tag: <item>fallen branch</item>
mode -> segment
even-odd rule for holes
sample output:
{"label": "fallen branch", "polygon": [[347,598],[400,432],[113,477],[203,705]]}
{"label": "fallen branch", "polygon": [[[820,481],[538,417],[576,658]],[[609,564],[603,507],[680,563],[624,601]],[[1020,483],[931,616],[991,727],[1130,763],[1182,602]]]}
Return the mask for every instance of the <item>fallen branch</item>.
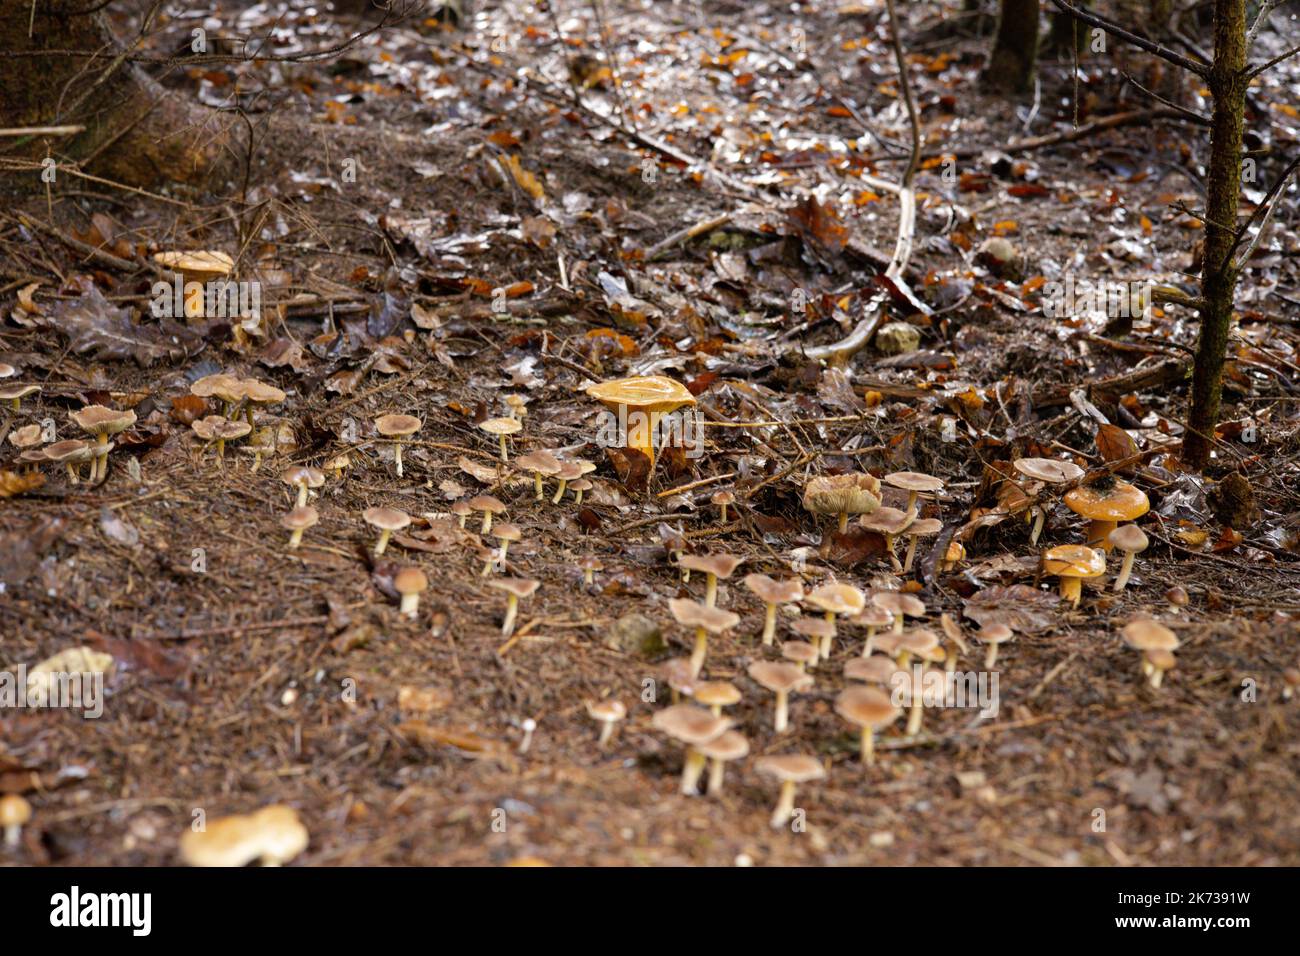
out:
{"label": "fallen branch", "polygon": [[32,136],[54,136],[77,135],[85,130],[85,126],[75,125],[61,125],[57,126],[43,126],[8,128],[0,128],[0,138],[10,138]]}
{"label": "fallen branch", "polygon": [[1035,392],[1032,399],[1035,408],[1043,408],[1070,405],[1072,394],[1081,389],[1086,398],[1102,397],[1116,400],[1125,393],[1146,389],[1161,388],[1185,379],[1191,363],[1175,359],[1169,359],[1149,367],[1083,385],[1058,385]]}

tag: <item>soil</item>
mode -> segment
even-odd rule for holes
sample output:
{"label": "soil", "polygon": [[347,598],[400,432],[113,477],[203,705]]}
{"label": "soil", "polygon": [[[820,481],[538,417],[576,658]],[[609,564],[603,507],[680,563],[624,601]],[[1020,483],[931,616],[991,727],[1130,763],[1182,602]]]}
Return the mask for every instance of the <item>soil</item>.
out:
{"label": "soil", "polygon": [[[1283,671],[1300,665],[1300,277],[1293,197],[1244,278],[1219,454],[1205,477],[1179,471],[1175,443],[1186,404],[1186,378],[1114,393],[1096,383],[1189,356],[1196,313],[1175,304],[1136,324],[1044,315],[1042,287],[1065,276],[1197,286],[1192,264],[1202,130],[1165,116],[1008,156],[1007,143],[1072,128],[1077,94],[1066,63],[1043,63],[1038,94],[1015,101],[981,95],[975,82],[988,42],[951,2],[906,4],[909,60],[926,136],[915,251],[906,280],[926,310],[890,296],[891,317],[917,326],[922,346],[899,358],[869,348],[831,370],[800,353],[845,335],[882,288],[867,250],[893,250],[898,203],[859,177],[897,178],[908,133],[882,9],[852,15],[763,4],[607,2],[605,44],[590,6],[502,4],[475,12],[458,28],[410,20],[320,62],[216,63],[168,73],[163,82],[202,101],[237,94],[260,136],[245,188],[214,198],[62,178],[50,197],[17,183],[2,225],[0,358],[43,389],[0,420],[4,471],[20,471],[12,431],[52,418],[62,438],[76,436],[67,414],[90,402],[136,410],[101,483],[71,485],[62,469],[0,504],[0,665],[11,671],[83,644],[114,656],[102,718],[34,708],[0,710],[0,792],[25,793],[35,815],[4,864],[172,865],[191,822],[284,803],[297,808],[312,837],[296,864],[795,865],[1295,865],[1300,863],[1300,699],[1283,699]],[[962,628],[958,670],[980,671],[983,652],[971,612],[982,600],[1023,618],[1017,639],[999,649],[997,716],[965,708],[927,710],[922,734],[882,731],[876,766],[858,763],[856,733],[833,709],[863,630],[845,625],[812,690],[791,698],[791,733],[772,733],[772,697],[746,676],[749,663],[780,656],[757,641],[764,608],[739,581],[747,572],[915,591],[936,632],[945,613]],[[1068,458],[1091,470],[1119,467],[1150,496],[1149,546],[1123,593],[1088,586],[1078,610],[1055,602],[1020,514],[995,516],[997,464],[1026,454]],[[684,583],[663,544],[661,525],[682,530],[690,550],[745,558],[717,597],[742,623],[710,641],[706,677],[736,683],[745,696],[727,712],[751,745],[718,797],[678,794],[683,749],[650,726],[669,696],[660,668],[692,646],[666,602],[704,594],[702,575]],[[96,285],[98,316],[133,307],[151,331],[149,254],[164,249],[225,249],[239,278],[262,283],[263,323],[243,332],[222,321],[194,323],[199,343],[154,361],[75,348],[67,315]],[[912,574],[892,574],[879,535],[834,530],[800,506],[808,477],[852,470],[930,472],[947,484],[922,506],[967,553],[949,572],[927,540]],[[708,423],[703,456],[664,455],[646,487],[596,441],[599,408],[581,392],[590,380],[663,373],[689,384]],[[233,441],[222,464],[191,432],[193,380],[218,371],[263,379],[288,395],[255,415],[282,443],[257,471]],[[478,421],[507,414],[506,395],[528,400],[512,455],[544,447],[598,463],[583,504],[535,502],[530,478],[503,467]],[[502,498],[523,539],[510,547],[506,574],[541,581],[509,639],[501,633],[504,596],[484,577],[475,517],[462,532],[448,507],[480,493]],[[351,464],[313,494],[320,521],[291,552],[281,522],[294,500],[280,473],[292,463],[322,467],[345,451]],[[764,754],[814,754],[829,775],[799,788],[800,826],[770,827],[777,786],[755,770]],[[1117,76],[1144,63],[1086,60],[1078,122],[1150,106]],[[1177,667],[1153,690],[1119,629],[1140,616],[1157,616],[1178,635]],[[1268,106],[1288,74],[1262,84],[1254,125],[1279,157],[1295,151],[1297,124]],[[403,449],[404,477],[371,423],[385,413],[415,414],[424,426]],[[361,511],[382,504],[416,517],[379,559]],[[280,26],[310,46],[347,25],[295,1]],[[414,621],[399,615],[391,578],[405,564],[429,579]],[[629,714],[605,749],[585,704],[608,697],[625,702]],[[647,655],[616,626],[629,613],[656,621],[669,649]],[[1082,541],[1081,520],[1057,505],[1039,547]],[[680,230],[730,213],[732,221],[647,259],[643,251]],[[58,236],[85,240],[137,265],[132,273],[87,257]],[[1125,464],[1088,404],[1146,455]],[[1013,243],[1014,262],[992,266],[979,249],[995,234]],[[191,25],[171,20],[150,43],[174,50]],[[739,500],[725,526],[709,497],[726,488]],[[642,139],[621,131],[614,75]],[[588,587],[577,564],[589,554],[604,564]],[[537,178],[503,175],[503,155]]]}

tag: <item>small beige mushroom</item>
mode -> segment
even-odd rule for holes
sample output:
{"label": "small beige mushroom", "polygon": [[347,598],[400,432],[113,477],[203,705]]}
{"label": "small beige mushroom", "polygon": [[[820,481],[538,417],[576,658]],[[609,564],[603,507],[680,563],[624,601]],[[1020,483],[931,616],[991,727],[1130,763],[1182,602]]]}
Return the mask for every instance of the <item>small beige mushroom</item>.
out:
{"label": "small beige mushroom", "polygon": [[468,500],[459,500],[451,504],[449,509],[452,515],[458,517],[458,526],[462,529],[466,527],[467,519],[472,515],[474,510]]}
{"label": "small beige mushroom", "polygon": [[32,814],[31,806],[25,798],[18,794],[7,794],[0,798],[0,826],[3,830],[4,844],[10,848],[17,848],[20,844],[22,827],[30,821]]}
{"label": "small beige mushroom", "polygon": [[915,514],[890,507],[880,507],[873,512],[858,519],[858,525],[863,529],[881,534],[884,538],[887,554],[894,572],[902,572],[902,567],[896,555],[894,543],[897,536],[905,532],[915,519]]}
{"label": "small beige mushroom", "polygon": [[[1077,481],[1085,475],[1083,469],[1071,462],[1055,459],[1035,458],[1013,460],[1013,467],[1021,474],[1035,481],[1050,485],[1059,485]],[[1031,509],[1034,513],[1034,522],[1030,537],[1030,545],[1036,544],[1042,531],[1046,515],[1046,508],[1041,504],[1037,504]]]}
{"label": "small beige mushroom", "polygon": [[222,414],[228,418],[243,395],[243,382],[235,376],[222,373],[217,373],[201,377],[190,385],[190,393],[196,397],[205,399],[215,398],[222,403]]}
{"label": "small beige mushroom", "polygon": [[706,573],[706,589],[705,604],[711,607],[716,604],[718,579],[728,579],[738,566],[743,563],[744,558],[726,554],[710,554],[708,555],[684,555],[679,558],[678,564],[682,569],[700,571]]}
{"label": "small beige mushroom", "polygon": [[474,511],[484,513],[480,530],[480,534],[487,535],[491,530],[494,515],[504,513],[507,509],[505,504],[495,497],[488,495],[481,495],[470,499],[468,505]]}
{"label": "small beige mushroom", "polygon": [[805,755],[782,755],[761,758],[754,767],[757,771],[777,779],[781,785],[779,798],[770,820],[772,828],[783,828],[793,816],[796,784],[823,779],[826,775],[824,765],[814,757]]}
{"label": "small beige mushroom", "polygon": [[870,598],[872,604],[884,610],[893,617],[893,633],[902,634],[905,616],[914,617],[925,616],[926,610],[924,603],[914,595],[896,591],[875,591]]}
{"label": "small beige mushroom", "polygon": [[500,457],[503,463],[508,463],[509,459],[508,452],[507,436],[518,433],[522,428],[521,422],[515,418],[508,417],[488,419],[480,423],[478,427],[483,431],[497,438],[499,442]]}
{"label": "small beige mushroom", "polygon": [[1160,649],[1151,649],[1143,652],[1145,665],[1149,668],[1149,683],[1152,689],[1160,689],[1165,672],[1174,668],[1176,664],[1176,659],[1171,651]]}
{"label": "small beige mushroom", "polygon": [[892,677],[898,670],[897,664],[889,657],[877,655],[853,658],[845,662],[843,674],[846,679],[884,686],[889,684]]}
{"label": "small beige mushroom", "polygon": [[1113,588],[1116,593],[1122,591],[1127,584],[1137,555],[1146,549],[1149,544],[1148,536],[1135,524],[1125,524],[1117,527],[1108,535],[1108,542],[1111,547],[1119,549],[1124,555],[1120,570],[1114,582]]}
{"label": "small beige mushroom", "polygon": [[393,586],[400,596],[399,613],[408,618],[414,619],[417,615],[420,594],[427,589],[428,583],[427,578],[419,568],[408,566],[400,569],[393,577]]}
{"label": "small beige mushroom", "polygon": [[872,654],[876,633],[879,628],[891,626],[895,617],[888,611],[872,602],[856,615],[848,619],[848,623],[866,627],[867,633],[862,650],[862,656],[867,657]]}
{"label": "small beige mushroom", "polygon": [[491,534],[499,542],[499,546],[492,560],[483,570],[483,577],[491,573],[491,564],[499,564],[504,570],[508,556],[509,545],[522,539],[522,531],[517,525],[507,522],[498,522],[493,528]]}
{"label": "small beige mushroom", "polygon": [[363,518],[366,523],[378,529],[380,534],[373,551],[373,556],[378,557],[384,554],[392,534],[405,528],[411,524],[411,517],[402,511],[385,507],[370,507],[363,512]]}
{"label": "small beige mushroom", "polygon": [[381,437],[393,439],[396,474],[399,478],[403,476],[402,439],[408,437],[421,429],[422,423],[419,419],[413,416],[402,414],[387,414],[377,418],[374,423],[375,429]]}
{"label": "small beige mushroom", "polygon": [[587,703],[586,708],[590,716],[601,724],[601,729],[598,741],[598,745],[603,748],[608,744],[612,737],[616,724],[626,718],[627,714],[626,706],[620,701],[616,700],[603,700]]}
{"label": "small beige mushroom", "polygon": [[254,407],[261,405],[271,405],[284,402],[287,397],[286,393],[277,387],[256,379],[245,379],[240,382],[241,397],[246,404],[245,408],[246,420],[250,427],[254,427]]}
{"label": "small beige mushroom", "polygon": [[835,709],[839,715],[860,729],[860,761],[868,766],[875,762],[874,745],[874,732],[901,717],[901,711],[893,705],[888,694],[876,687],[862,686],[851,686],[842,691],[836,699]]}
{"label": "small beige mushroom", "polygon": [[97,405],[88,405],[69,416],[76,425],[94,438],[97,445],[96,463],[91,475],[91,481],[96,481],[106,476],[107,470],[107,452],[108,437],[125,431],[137,422],[135,412],[130,410],[120,411]]}
{"label": "small beige mushroom", "polygon": [[507,593],[507,609],[503,619],[502,636],[509,637],[513,632],[516,621],[519,600],[530,596],[535,593],[540,585],[539,581],[531,579],[507,578],[499,578],[489,582],[489,586]]}
{"label": "small beige mushroom", "polygon": [[594,576],[595,572],[603,570],[605,565],[595,556],[585,556],[579,563],[578,567],[583,571],[583,585],[590,586],[594,584]]}
{"label": "small beige mushroom", "polygon": [[201,419],[194,420],[191,424],[192,431],[203,441],[216,444],[217,460],[219,465],[223,464],[225,443],[248,435],[252,427],[246,422],[229,420],[219,415],[212,415]]}
{"label": "small beige mushroom", "polygon": [[984,662],[984,670],[992,670],[997,659],[999,645],[1013,639],[1015,634],[1010,627],[1001,622],[985,625],[976,636],[983,642],[986,648]]}
{"label": "small beige mushroom", "polygon": [[944,489],[944,482],[939,478],[923,473],[903,471],[889,474],[882,479],[882,483],[907,491],[909,495],[906,511],[914,516],[917,512],[917,502],[921,493],[936,493]]}
{"label": "small beige mushroom", "polygon": [[14,412],[21,411],[21,399],[40,392],[42,387],[32,384],[24,385],[9,385],[0,387],[0,401],[7,401],[11,403],[11,407]]}
{"label": "small beige mushroom", "polygon": [[728,507],[734,505],[736,500],[734,493],[728,490],[721,490],[711,496],[711,503],[719,508],[719,525],[726,525],[727,521],[727,511]]}
{"label": "small beige mushroom", "polygon": [[749,590],[765,604],[764,624],[761,639],[763,645],[771,646],[774,640],[777,611],[779,605],[797,602],[804,598],[802,582],[797,579],[775,580],[765,574],[751,573],[744,578],[743,582]]}
{"label": "small beige mushroom", "polygon": [[296,507],[281,519],[282,526],[292,532],[287,547],[291,550],[297,549],[301,542],[304,532],[318,523],[319,515],[315,508],[310,506]]}
{"label": "small beige mushroom", "polygon": [[733,705],[741,701],[741,693],[734,685],[726,681],[711,681],[698,684],[694,688],[693,698],[697,704],[708,707],[715,716],[720,716],[724,707]]}
{"label": "small beige mushroom", "polygon": [[669,600],[669,609],[678,623],[695,629],[695,641],[691,659],[692,676],[698,676],[702,669],[707,653],[709,633],[718,634],[724,633],[737,625],[740,619],[735,613],[707,605],[703,605],[684,598]]}
{"label": "small beige mushroom", "polygon": [[776,701],[774,721],[774,731],[779,734],[787,731],[789,727],[789,694],[813,687],[814,678],[793,664],[763,661],[757,661],[749,666],[747,672],[751,679],[776,695]]}
{"label": "small beige mushroom", "polygon": [[706,758],[695,748],[716,739],[728,730],[734,724],[730,719],[714,715],[702,708],[689,704],[678,704],[657,712],[652,719],[652,726],[683,743],[687,747],[679,791],[685,795],[696,794],[699,779],[706,767]]}
{"label": "small beige mushroom", "polygon": [[595,486],[591,481],[585,478],[579,478],[569,482],[569,489],[574,492],[574,506],[581,506],[585,492],[592,490]]}
{"label": "small beige mushroom", "polygon": [[294,488],[296,493],[295,507],[301,507],[307,505],[310,490],[322,487],[325,481],[325,474],[318,469],[308,466],[292,466],[284,470],[281,475],[282,482]]}
{"label": "small beige mushroom", "polygon": [[834,625],[829,625],[824,620],[815,618],[800,618],[795,623],[795,630],[800,633],[809,627],[818,633],[807,635],[814,638],[814,641],[787,641],[782,644],[781,652],[783,658],[792,662],[802,671],[811,670],[815,667],[820,657],[818,643],[822,640],[824,631],[833,630]]}
{"label": "small beige mushroom", "polygon": [[717,797],[722,794],[726,762],[741,759],[749,753],[749,744],[743,735],[733,730],[728,730],[712,740],[699,745],[695,748],[698,753],[709,760],[709,775],[707,785],[708,796]]}
{"label": "small beige mushroom", "polygon": [[1142,670],[1144,676],[1151,681],[1153,687],[1159,687],[1159,680],[1155,677],[1154,668],[1147,654],[1153,651],[1162,651],[1171,653],[1179,647],[1180,643],[1173,631],[1156,621],[1144,618],[1140,618],[1125,625],[1120,631],[1127,645],[1144,655]]}
{"label": "small beige mushroom", "polygon": [[880,507],[880,482],[873,476],[866,473],[850,473],[841,475],[813,477],[805,486],[802,501],[804,509],[814,514],[837,515],[838,530],[842,535],[846,530],[849,515],[859,515],[871,513]]}
{"label": "small beige mushroom", "polygon": [[902,568],[902,573],[907,574],[911,571],[914,561],[919,539],[936,535],[942,530],[943,524],[939,519],[927,518],[914,520],[904,531],[904,535],[908,538],[908,546]]}
{"label": "small beige mushroom", "polygon": [[[836,582],[831,582],[818,587],[807,595],[806,602],[823,611],[826,622],[834,625],[836,615],[854,615],[864,610],[866,598],[864,594],[853,586]],[[832,649],[834,633],[823,637],[820,648],[823,659],[829,659]]]}

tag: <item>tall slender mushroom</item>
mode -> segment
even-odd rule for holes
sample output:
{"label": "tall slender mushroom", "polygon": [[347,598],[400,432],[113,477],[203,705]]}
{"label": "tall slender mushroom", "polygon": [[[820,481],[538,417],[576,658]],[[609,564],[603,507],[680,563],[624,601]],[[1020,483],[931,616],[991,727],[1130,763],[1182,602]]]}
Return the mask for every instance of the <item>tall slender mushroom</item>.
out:
{"label": "tall slender mushroom", "polygon": [[787,731],[789,726],[789,694],[810,688],[814,685],[814,678],[793,664],[764,661],[757,661],[749,665],[747,672],[751,679],[776,695],[774,718],[774,731],[779,734]]}
{"label": "tall slender mushroom", "polygon": [[[95,460],[95,445],[79,439],[69,439],[53,443],[43,449],[43,459],[63,464],[67,470],[70,484],[77,485],[80,480],[77,469],[81,463]],[[95,468],[92,464],[91,474],[93,478]]]}
{"label": "tall slender mushroom", "polygon": [[881,479],[882,483],[908,492],[909,497],[905,511],[915,517],[917,511],[917,502],[921,493],[936,493],[944,489],[944,481],[934,476],[917,472],[904,471],[888,474]]}
{"label": "tall slender mushroom", "polygon": [[710,502],[719,508],[719,526],[725,526],[727,522],[727,511],[728,507],[734,505],[736,500],[735,494],[731,491],[727,490],[721,490],[712,495]]}
{"label": "tall slender mushroom", "polygon": [[616,724],[626,718],[627,712],[626,706],[619,700],[608,699],[593,702],[589,702],[585,705],[589,715],[601,724],[601,729],[598,741],[598,745],[603,748],[608,744],[612,737]]}
{"label": "tall slender mushroom", "polygon": [[135,412],[130,410],[120,411],[97,405],[88,405],[69,416],[78,427],[95,439],[98,449],[95,466],[90,479],[95,482],[107,474],[107,451],[108,437],[119,433],[131,427],[136,421]]}
{"label": "tall slender mushroom", "polygon": [[[824,612],[825,620],[833,626],[837,615],[849,616],[861,612],[865,606],[865,595],[853,586],[837,582],[830,582],[815,589],[806,596],[805,601]],[[834,631],[829,635],[824,637],[819,645],[822,659],[829,660],[831,654],[834,635]]]}
{"label": "tall slender mushroom", "polygon": [[470,508],[474,511],[478,511],[484,513],[480,530],[480,534],[487,535],[491,530],[494,515],[503,513],[507,510],[505,504],[495,497],[487,495],[473,497],[468,503]]}
{"label": "tall slender mushroom", "polygon": [[739,565],[743,563],[744,558],[726,554],[710,554],[708,555],[684,555],[679,558],[678,564],[683,569],[700,571],[706,574],[706,589],[705,604],[711,607],[716,604],[718,579],[728,579]]}
{"label": "tall slender mushroom", "polygon": [[376,431],[382,437],[392,439],[394,446],[394,454],[397,478],[403,477],[402,440],[419,431],[422,426],[421,420],[411,415],[401,414],[387,414],[377,418],[374,423]]}
{"label": "tall slender mushroom", "polygon": [[254,426],[254,410],[255,406],[277,404],[284,401],[287,396],[285,392],[277,387],[256,379],[246,379],[241,381],[242,400],[246,403],[245,411],[246,420],[250,427]]}
{"label": "tall slender mushroom", "polygon": [[384,554],[393,532],[402,530],[411,524],[411,517],[403,511],[384,507],[370,507],[363,512],[363,518],[365,522],[379,530],[380,535],[373,550],[373,556],[378,557]]}
{"label": "tall slender mushroom", "polygon": [[[1061,485],[1080,480],[1084,474],[1084,470],[1072,462],[1054,459],[1040,458],[1015,459],[1012,464],[1016,471],[1028,478],[1049,485]],[[1036,544],[1042,531],[1046,515],[1046,507],[1041,503],[1033,506],[1034,522],[1030,537],[1031,545]]]}
{"label": "tall slender mushroom", "polygon": [[314,489],[322,487],[325,481],[325,474],[318,469],[308,466],[290,466],[281,473],[281,481],[294,489],[296,494],[295,507],[304,507],[308,502],[310,489]]}
{"label": "tall slender mushroom", "polygon": [[709,775],[707,785],[707,792],[710,797],[717,797],[722,794],[726,762],[743,758],[749,753],[749,743],[738,731],[728,730],[712,740],[699,745],[695,748],[700,755],[709,760]]}
{"label": "tall slender mushroom", "polygon": [[891,613],[873,602],[866,606],[863,610],[849,619],[848,623],[867,627],[867,635],[863,643],[862,656],[869,657],[872,653],[876,633],[879,628],[892,625],[894,618]]}
{"label": "tall slender mushroom", "polygon": [[318,513],[314,507],[308,506],[300,506],[295,508],[282,518],[281,525],[292,532],[287,548],[294,550],[298,548],[301,542],[304,532],[315,525],[319,519]]}
{"label": "tall slender mushroom", "polygon": [[1135,524],[1125,524],[1117,527],[1108,536],[1109,545],[1122,551],[1124,555],[1120,570],[1114,582],[1113,588],[1116,593],[1122,591],[1128,583],[1136,556],[1147,548],[1149,544],[1148,536]]}
{"label": "tall slender mushroom", "polygon": [[499,442],[499,453],[503,463],[509,463],[507,436],[518,433],[522,428],[520,421],[515,418],[507,417],[487,419],[479,424],[479,429],[497,438]]}
{"label": "tall slender mushroom", "polygon": [[700,683],[695,686],[693,696],[696,703],[702,706],[708,707],[715,716],[721,716],[723,707],[734,705],[741,700],[741,693],[734,685],[726,681],[711,681]]}
{"label": "tall slender mushroom", "polygon": [[863,529],[881,534],[884,538],[887,555],[894,571],[899,573],[903,570],[895,552],[895,539],[911,525],[915,517],[913,513],[890,507],[882,506],[873,512],[858,519],[858,525]]}
{"label": "tall slender mushroom", "polygon": [[7,401],[11,403],[11,407],[14,412],[21,411],[21,399],[40,392],[42,387],[32,384],[18,384],[0,387],[0,401]]}
{"label": "tall slender mushroom", "polygon": [[510,543],[520,541],[522,537],[522,531],[517,525],[507,522],[498,522],[493,528],[492,535],[500,543],[496,561],[504,568],[506,564]]}
{"label": "tall slender mushroom", "polygon": [[1077,607],[1081,601],[1083,579],[1097,578],[1105,573],[1106,561],[1104,552],[1084,545],[1071,544],[1054,547],[1043,554],[1042,568],[1044,573],[1058,577],[1061,597]]}
{"label": "tall slender mushroom", "polygon": [[848,473],[843,475],[817,476],[809,480],[804,489],[802,501],[804,509],[814,514],[836,515],[839,534],[846,532],[849,515],[862,515],[871,513],[881,506],[880,483],[875,477],[867,473]]}
{"label": "tall slender mushroom", "polygon": [[219,468],[224,461],[225,442],[245,437],[251,430],[251,426],[245,422],[229,420],[219,415],[212,415],[192,421],[191,427],[195,434],[205,442],[216,444],[217,460]]}
{"label": "tall slender mushroom", "polygon": [[592,385],[585,388],[586,394],[600,402],[617,415],[618,437],[623,443],[621,447],[638,451],[647,457],[653,474],[656,457],[655,444],[662,415],[696,404],[695,396],[684,386],[672,379],[661,376],[637,376]]}
{"label": "tall slender mushroom", "polygon": [[918,598],[913,595],[895,591],[877,591],[872,594],[870,599],[872,604],[884,610],[893,617],[893,633],[902,634],[904,623],[904,616],[921,617],[927,612],[924,603]]}
{"label": "tall slender mushroom", "polygon": [[744,578],[743,582],[749,590],[765,604],[764,624],[761,639],[763,645],[771,646],[774,640],[777,611],[778,605],[796,602],[802,600],[804,594],[802,584],[798,579],[775,580],[765,574],[751,573]]}
{"label": "tall slender mushroom", "polygon": [[761,758],[754,767],[757,771],[777,779],[782,784],[778,801],[769,822],[773,828],[781,828],[790,820],[794,812],[795,788],[797,784],[822,779],[826,776],[825,768],[815,757],[804,755],[782,755]]}
{"label": "tall slender mushroom", "polygon": [[875,763],[874,742],[874,732],[901,717],[901,710],[893,705],[889,696],[877,687],[863,686],[852,686],[843,690],[836,699],[835,708],[839,715],[860,729],[860,761],[867,766]]}
{"label": "tall slender mushroom", "polygon": [[699,779],[706,767],[706,759],[696,748],[700,745],[710,743],[732,727],[733,721],[727,718],[716,716],[704,709],[690,704],[678,704],[657,712],[652,719],[652,726],[686,745],[686,753],[679,790],[684,795],[696,794]]}
{"label": "tall slender mushroom", "polygon": [[908,545],[902,567],[902,574],[910,573],[914,561],[919,539],[923,537],[934,536],[942,530],[943,524],[941,520],[932,518],[916,519],[904,529],[904,534],[908,539]]}
{"label": "tall slender mushroom", "polygon": [[556,475],[561,466],[561,462],[550,452],[542,450],[535,450],[517,458],[515,462],[518,466],[531,472],[534,478],[535,500],[540,501],[544,499],[544,479]]}
{"label": "tall slender mushroom", "polygon": [[984,670],[992,670],[997,659],[999,645],[1013,639],[1015,634],[1010,627],[1004,623],[996,622],[984,626],[976,636],[983,642],[986,648],[984,662]]}
{"label": "tall slender mushroom", "polygon": [[502,636],[509,637],[513,632],[517,615],[519,600],[531,596],[540,587],[540,582],[532,579],[500,578],[489,582],[489,586],[507,593],[507,607],[502,626]]}
{"label": "tall slender mushroom", "polygon": [[[1121,628],[1121,633],[1126,643],[1132,648],[1145,655],[1149,652],[1160,651],[1171,653],[1179,647],[1180,643],[1173,631],[1156,621],[1140,617]],[[1155,676],[1154,669],[1149,657],[1143,656],[1143,673],[1155,688],[1159,686],[1159,681]]]}
{"label": "tall slender mushroom", "polygon": [[690,659],[693,676],[698,676],[702,669],[707,653],[708,635],[724,633],[737,625],[740,619],[735,613],[707,605],[703,605],[684,598],[669,600],[670,611],[679,624],[695,629],[694,648]]}

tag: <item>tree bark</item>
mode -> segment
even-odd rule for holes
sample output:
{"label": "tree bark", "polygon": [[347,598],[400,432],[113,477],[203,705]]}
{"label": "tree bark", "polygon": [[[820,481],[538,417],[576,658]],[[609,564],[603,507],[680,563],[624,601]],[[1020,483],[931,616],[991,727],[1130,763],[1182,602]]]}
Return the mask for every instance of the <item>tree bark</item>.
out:
{"label": "tree bark", "polygon": [[51,154],[56,160],[83,163],[88,171],[128,185],[147,186],[167,182],[212,186],[238,168],[244,133],[233,115],[201,107],[169,92],[137,66],[123,60],[126,48],[113,37],[102,12],[79,12],[98,6],[91,0],[0,0],[0,49],[8,60],[0,73],[0,127],[64,124],[84,125],[87,131],[72,140],[9,141],[5,154],[40,160]]}
{"label": "tree bark", "polygon": [[1188,427],[1184,438],[1182,458],[1186,466],[1203,471],[1209,461],[1220,412],[1223,373],[1238,276],[1232,257],[1237,227],[1245,101],[1247,91],[1246,0],[1214,0],[1214,59],[1208,83],[1213,99],[1210,159],[1207,180],[1207,204],[1201,291],[1204,302],[1194,368]]}
{"label": "tree bark", "polygon": [[983,85],[995,92],[1012,93],[1024,92],[1032,87],[1039,35],[1039,0],[1002,0],[993,50],[982,76]]}

